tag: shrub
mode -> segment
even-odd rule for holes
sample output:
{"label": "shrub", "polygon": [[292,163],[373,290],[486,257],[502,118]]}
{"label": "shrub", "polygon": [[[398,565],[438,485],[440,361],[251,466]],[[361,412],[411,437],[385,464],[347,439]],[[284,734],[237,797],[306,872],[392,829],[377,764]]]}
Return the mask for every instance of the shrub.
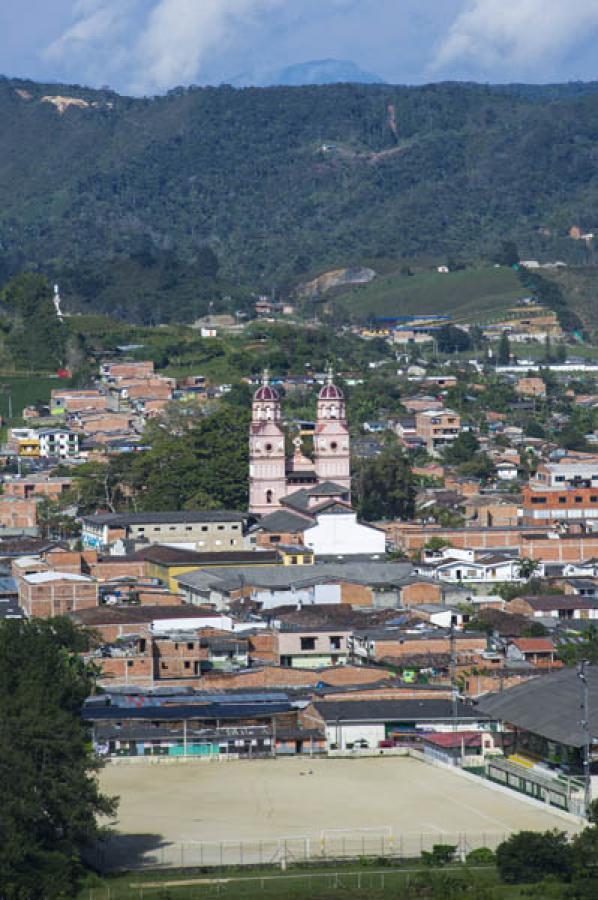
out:
{"label": "shrub", "polygon": [[554,830],[543,833],[524,831],[512,835],[496,849],[496,862],[502,882],[513,884],[524,883],[537,883],[552,874],[565,881],[570,877],[572,865],[572,853],[566,833]]}

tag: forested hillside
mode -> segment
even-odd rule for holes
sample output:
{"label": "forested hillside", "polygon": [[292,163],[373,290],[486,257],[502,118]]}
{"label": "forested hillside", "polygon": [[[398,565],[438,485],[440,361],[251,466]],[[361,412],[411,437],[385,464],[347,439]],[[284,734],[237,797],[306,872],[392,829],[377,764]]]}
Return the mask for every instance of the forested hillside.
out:
{"label": "forested hillside", "polygon": [[290,289],[299,279],[328,267],[387,259],[449,256],[468,260],[489,259],[503,237],[517,241],[521,254],[588,264],[586,244],[567,237],[571,224],[592,231],[598,204],[598,92],[597,85],[495,88],[468,84],[443,84],[412,88],[378,85],[345,85],[235,90],[229,87],[180,89],[155,99],[132,99],[82,88],[1,80],[0,97],[0,278],[34,265],[66,284],[72,303],[144,322],[189,319],[212,308],[238,308],[250,289]]}

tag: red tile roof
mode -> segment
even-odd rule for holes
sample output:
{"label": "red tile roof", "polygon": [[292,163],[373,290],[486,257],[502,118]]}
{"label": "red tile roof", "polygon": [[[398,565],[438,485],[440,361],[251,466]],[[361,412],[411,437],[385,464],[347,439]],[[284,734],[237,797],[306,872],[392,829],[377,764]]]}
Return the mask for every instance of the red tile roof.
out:
{"label": "red tile roof", "polygon": [[521,652],[551,652],[555,649],[552,641],[547,638],[517,638],[512,642]]}

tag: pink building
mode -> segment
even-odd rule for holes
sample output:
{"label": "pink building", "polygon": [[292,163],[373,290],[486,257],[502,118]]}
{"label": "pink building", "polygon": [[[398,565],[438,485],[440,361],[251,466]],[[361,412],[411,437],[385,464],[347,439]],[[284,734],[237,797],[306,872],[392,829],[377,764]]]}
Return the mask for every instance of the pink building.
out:
{"label": "pink building", "polygon": [[268,514],[281,507],[281,500],[301,489],[332,482],[346,492],[350,491],[350,440],[343,393],[333,382],[332,371],[318,396],[316,429],[314,435],[314,460],[302,454],[300,438],[295,438],[295,454],[288,460],[285,454],[285,439],[280,398],[265,372],[263,382],[254,396],[250,429],[249,511],[258,514]]}

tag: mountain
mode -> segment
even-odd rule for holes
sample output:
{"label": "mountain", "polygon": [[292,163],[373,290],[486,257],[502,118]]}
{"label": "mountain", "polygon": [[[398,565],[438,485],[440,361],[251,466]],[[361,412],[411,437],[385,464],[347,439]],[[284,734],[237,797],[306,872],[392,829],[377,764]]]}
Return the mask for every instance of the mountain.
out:
{"label": "mountain", "polygon": [[346,84],[265,88],[180,88],[154,99],[135,99],[80,87],[3,79],[0,88],[0,279],[25,268],[39,268],[60,282],[67,308],[89,308],[141,322],[188,320],[211,309],[233,311],[250,302],[250,290],[287,292],[329,269],[367,267],[379,271],[418,259],[430,262],[492,260],[502,240],[516,241],[522,258],[559,259],[592,267],[597,262],[592,243],[568,237],[571,226],[598,234],[598,95],[595,86],[504,87],[446,83],[415,87]]}
{"label": "mountain", "polygon": [[294,86],[318,85],[344,83],[367,84],[382,83],[382,79],[375,75],[362,69],[352,61],[348,60],[326,59],[322,60],[315,60],[289,66],[280,71],[274,78],[268,79],[269,85]]}

